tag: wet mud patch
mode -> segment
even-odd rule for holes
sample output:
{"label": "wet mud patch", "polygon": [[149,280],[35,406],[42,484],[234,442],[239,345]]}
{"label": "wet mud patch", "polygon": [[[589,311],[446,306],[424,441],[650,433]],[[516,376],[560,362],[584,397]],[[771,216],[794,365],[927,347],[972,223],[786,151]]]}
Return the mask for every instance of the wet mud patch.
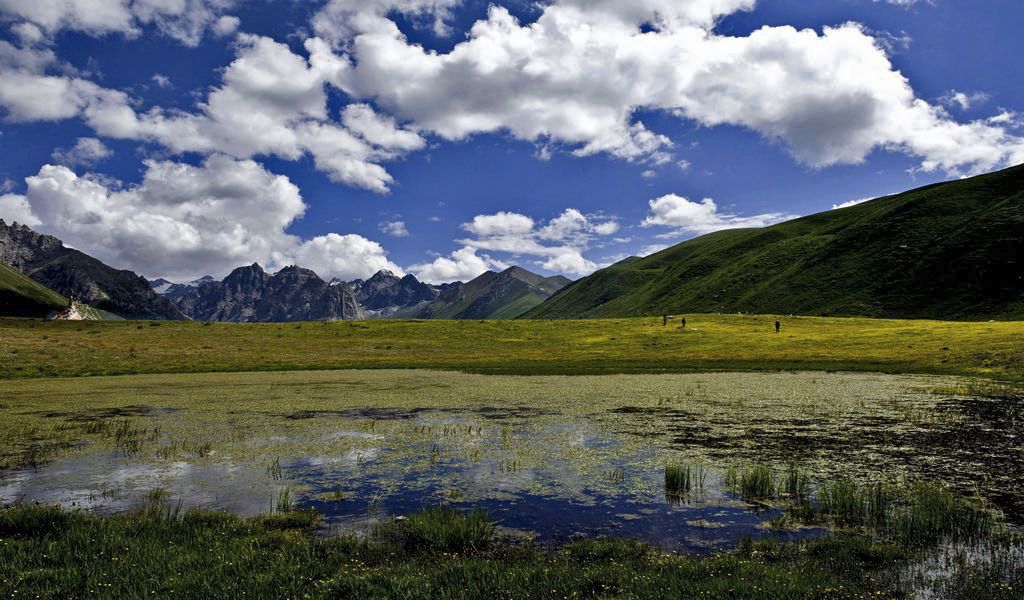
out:
{"label": "wet mud patch", "polygon": [[140,405],[129,405],[117,407],[88,409],[83,409],[72,411],[40,411],[33,413],[48,418],[57,418],[74,423],[85,423],[93,421],[115,419],[147,417],[159,417],[173,414],[183,409],[168,407],[155,407]]}
{"label": "wet mud patch", "polygon": [[405,420],[414,419],[422,414],[430,412],[438,412],[434,409],[419,408],[405,409],[399,409],[366,407],[336,410],[305,410],[288,413],[277,413],[276,416],[289,420],[297,421],[328,418],[343,419],[396,420]]}
{"label": "wet mud patch", "polygon": [[526,419],[554,415],[558,413],[535,407],[526,406],[500,407],[486,406],[484,407],[476,408],[474,412],[485,418],[493,420],[516,419]]}

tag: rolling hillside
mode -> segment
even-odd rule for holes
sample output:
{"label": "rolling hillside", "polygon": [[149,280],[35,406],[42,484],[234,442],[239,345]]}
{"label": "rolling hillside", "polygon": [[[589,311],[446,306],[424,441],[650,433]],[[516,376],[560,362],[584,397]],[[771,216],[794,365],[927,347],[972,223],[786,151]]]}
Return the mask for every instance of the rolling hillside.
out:
{"label": "rolling hillside", "polygon": [[452,288],[440,294],[437,300],[411,314],[397,313],[396,317],[408,317],[440,319],[513,319],[541,303],[570,282],[567,278],[559,276],[546,278],[517,267],[512,267],[500,273],[488,272],[461,286]]}
{"label": "rolling hillside", "polygon": [[720,231],[685,242],[645,258],[629,258],[570,285],[524,316],[536,319],[594,318],[689,313],[740,312],[842,316],[961,319],[1024,319],[1024,165],[987,175],[936,185],[755,230]]}
{"label": "rolling hillside", "polygon": [[68,303],[67,299],[8,266],[0,262],[0,315],[7,316],[42,318],[53,312],[65,308]]}

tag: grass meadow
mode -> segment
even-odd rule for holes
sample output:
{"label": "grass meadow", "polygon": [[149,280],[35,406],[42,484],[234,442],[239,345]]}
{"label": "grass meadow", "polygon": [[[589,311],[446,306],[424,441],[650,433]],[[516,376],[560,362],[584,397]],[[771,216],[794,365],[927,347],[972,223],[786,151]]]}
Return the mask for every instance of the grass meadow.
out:
{"label": "grass meadow", "polygon": [[[56,322],[0,318],[0,378],[165,373],[400,368],[446,369],[482,373],[532,374],[643,373],[700,371],[805,370],[969,375],[1024,381],[1024,322],[957,322],[728,315],[689,315],[687,329],[679,329],[675,321],[664,327],[660,318],[577,321],[391,321],[278,324],[236,324],[181,322]],[[772,326],[777,317],[783,322],[782,332],[776,336]]]}

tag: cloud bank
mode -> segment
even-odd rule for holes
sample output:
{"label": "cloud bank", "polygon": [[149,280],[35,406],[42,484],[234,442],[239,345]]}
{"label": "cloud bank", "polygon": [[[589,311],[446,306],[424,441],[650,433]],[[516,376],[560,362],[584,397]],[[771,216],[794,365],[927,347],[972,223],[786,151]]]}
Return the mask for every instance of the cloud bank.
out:
{"label": "cloud bank", "polygon": [[[861,162],[873,151],[884,150],[918,157],[922,170],[966,175],[1024,161],[1024,141],[1005,128],[987,121],[957,122],[941,107],[917,98],[908,80],[890,62],[884,45],[856,22],[825,28],[821,31],[766,26],[743,37],[721,35],[714,30],[718,17],[754,7],[754,0],[704,0],[683,3],[670,0],[611,1],[556,0],[544,5],[537,21],[523,25],[504,7],[492,5],[486,18],[473,24],[466,39],[444,54],[411,44],[382,10],[354,11],[350,2],[345,13],[348,37],[336,42],[335,65],[329,80],[352,96],[372,100],[396,116],[445,139],[460,140],[476,134],[501,131],[540,144],[559,143],[576,155],[606,154],[626,160],[661,164],[672,160],[673,142],[633,116],[640,110],[660,110],[706,127],[725,125],[744,127],[786,146],[798,161],[816,168]],[[406,8],[443,16],[451,3],[410,2]],[[333,13],[323,10],[314,21],[325,31]],[[317,53],[326,57],[327,49],[318,46]],[[404,3],[384,3],[402,10]]]}
{"label": "cloud bank", "polygon": [[198,166],[171,161],[146,160],[142,183],[130,187],[91,175],[80,176],[66,166],[44,165],[37,174],[28,178],[26,194],[0,196],[0,217],[33,225],[113,265],[151,276],[185,279],[204,273],[221,276],[240,265],[257,261],[272,270],[295,263],[312,269],[324,278],[363,279],[382,269],[403,272],[390,260],[380,244],[357,235],[328,234],[305,241],[285,231],[307,208],[297,187],[287,177],[272,174],[255,162],[214,154]]}

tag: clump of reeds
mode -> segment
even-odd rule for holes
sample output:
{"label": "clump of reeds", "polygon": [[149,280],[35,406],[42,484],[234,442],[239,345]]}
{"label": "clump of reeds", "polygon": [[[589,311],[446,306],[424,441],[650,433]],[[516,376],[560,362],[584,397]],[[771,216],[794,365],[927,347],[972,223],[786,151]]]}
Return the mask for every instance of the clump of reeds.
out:
{"label": "clump of reeds", "polygon": [[772,468],[766,465],[740,466],[733,465],[727,468],[726,477],[726,484],[732,493],[736,494],[746,501],[762,501],[771,499],[776,496],[778,484],[775,472]]}
{"label": "clump of reeds", "polygon": [[210,442],[195,442],[190,444],[184,444],[183,449],[191,456],[201,458],[208,456],[212,451],[214,445]]}
{"label": "clump of reeds", "polygon": [[604,476],[606,480],[610,483],[614,485],[618,485],[624,482],[626,477],[625,472],[622,468],[615,468],[604,472]]}
{"label": "clump of reeds", "polygon": [[277,481],[282,479],[283,475],[283,470],[281,466],[280,459],[278,456],[267,468],[267,473],[273,480]]}
{"label": "clump of reeds", "polygon": [[856,486],[848,480],[838,480],[821,485],[818,492],[821,511],[837,523],[841,525],[861,524],[867,522],[871,511],[871,506],[868,500],[868,495],[865,490]]}
{"label": "clump of reeds", "polygon": [[808,498],[810,491],[810,481],[806,472],[802,471],[796,463],[790,463],[785,474],[782,484],[782,490],[793,502],[800,503],[804,502]]}
{"label": "clump of reeds", "polygon": [[113,431],[113,436],[116,450],[126,455],[132,455],[138,453],[141,449],[145,435],[146,429],[141,427],[135,427],[130,420],[125,419],[117,423]]}
{"label": "clump of reeds", "polygon": [[947,536],[962,539],[972,539],[990,535],[997,526],[999,521],[996,514],[978,498],[963,498],[944,486],[934,483],[919,483],[912,485],[903,506],[896,507],[889,524],[890,536],[910,544],[926,544]]}
{"label": "clump of reeds", "polygon": [[279,490],[272,512],[285,513],[291,512],[294,507],[294,500],[292,492],[289,487],[285,487]]}
{"label": "clump of reeds", "polygon": [[165,445],[159,447],[155,452],[156,456],[162,459],[169,459],[173,457],[177,454],[178,450],[178,442],[172,442],[172,443]]}
{"label": "clump of reeds", "polygon": [[177,523],[181,520],[183,502],[179,499],[177,503],[170,503],[170,491],[165,487],[159,486],[153,488],[147,492],[143,506],[139,512],[144,516],[157,522],[168,523]]}
{"label": "clump of reeds", "polygon": [[666,496],[672,499],[676,499],[689,497],[693,488],[693,473],[690,465],[674,464],[667,464],[664,469],[665,487]]}
{"label": "clump of reeds", "polygon": [[804,522],[829,523],[843,527],[863,528],[875,534],[910,546],[930,544],[945,538],[976,540],[991,535],[998,529],[1001,522],[997,514],[982,499],[961,496],[945,486],[935,483],[914,483],[902,488],[878,482],[862,485],[843,479],[817,485],[815,497],[803,502],[793,502],[788,513],[791,518]]}

